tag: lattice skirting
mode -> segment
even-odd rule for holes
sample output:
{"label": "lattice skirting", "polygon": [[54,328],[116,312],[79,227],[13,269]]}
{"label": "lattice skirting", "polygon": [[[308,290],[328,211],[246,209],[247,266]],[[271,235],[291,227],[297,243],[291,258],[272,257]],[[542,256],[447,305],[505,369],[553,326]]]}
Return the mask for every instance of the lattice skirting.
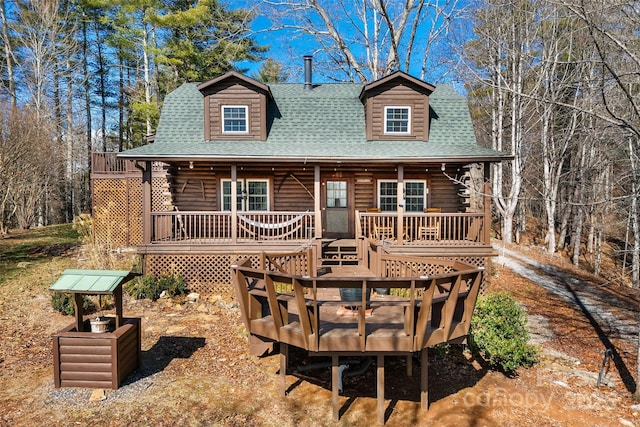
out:
{"label": "lattice skirting", "polygon": [[[94,239],[97,244],[113,248],[130,247],[142,243],[142,183],[141,178],[107,178],[109,179],[92,179]],[[166,211],[168,204],[168,197],[164,192],[163,187],[167,179],[163,177],[153,177],[152,182],[152,211]]]}
{"label": "lattice skirting", "polygon": [[231,275],[230,266],[240,258],[249,257],[252,261],[252,267],[259,268],[259,255],[255,254],[189,254],[181,255],[166,254],[158,255],[146,254],[145,259],[145,274],[161,275],[174,273],[182,276],[189,290],[204,295],[210,295],[235,296],[231,281]]}
{"label": "lattice skirting", "polygon": [[480,293],[484,294],[486,289],[490,263],[488,263],[486,257],[452,257],[430,256],[422,256],[425,262],[413,262],[391,261],[387,261],[386,269],[389,277],[407,277],[407,271],[411,271],[415,275],[422,276],[424,275],[429,276],[444,273],[449,273],[450,269],[443,269],[439,266],[429,263],[429,260],[461,261],[474,266],[483,267],[486,269],[480,289]]}

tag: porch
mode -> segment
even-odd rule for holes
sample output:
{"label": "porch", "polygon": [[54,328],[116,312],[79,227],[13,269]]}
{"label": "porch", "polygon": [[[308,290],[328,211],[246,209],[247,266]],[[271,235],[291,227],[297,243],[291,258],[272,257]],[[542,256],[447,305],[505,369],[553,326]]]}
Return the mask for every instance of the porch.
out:
{"label": "porch", "polygon": [[[473,175],[465,162],[399,164],[271,163],[260,161],[250,163],[176,159],[160,161],[125,160],[118,157],[118,153],[93,153],[92,171],[95,238],[111,247],[134,247],[143,258],[145,273],[156,274],[179,272],[191,288],[203,293],[227,293],[231,291],[228,265],[246,255],[255,261],[260,252],[279,253],[312,249],[314,266],[326,265],[327,258],[339,258],[330,265],[343,265],[340,259],[349,257],[348,265],[367,265],[370,257],[379,252],[464,260],[468,258],[473,264],[484,265],[483,258],[493,254],[490,242],[490,189],[480,178],[473,188],[463,186],[462,182]],[[351,244],[348,248],[339,246],[345,239]],[[331,255],[324,252],[337,246]]]}
{"label": "porch", "polygon": [[[152,225],[151,244],[236,244],[264,242],[268,243],[299,244],[309,243],[322,237],[315,234],[315,224],[320,220],[311,212],[237,212],[234,216],[231,212],[173,211],[171,212],[151,212]],[[398,216],[396,212],[372,213],[356,211],[355,239],[364,239],[373,244],[422,246],[427,247],[459,246],[478,247],[489,246],[489,239],[486,232],[486,218],[484,213],[404,213]]]}

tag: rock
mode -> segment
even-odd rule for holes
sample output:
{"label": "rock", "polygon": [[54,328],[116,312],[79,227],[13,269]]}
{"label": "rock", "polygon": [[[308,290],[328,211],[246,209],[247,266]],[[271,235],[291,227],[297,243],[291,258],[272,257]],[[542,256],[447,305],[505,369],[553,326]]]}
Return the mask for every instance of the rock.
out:
{"label": "rock", "polygon": [[89,399],[90,402],[97,402],[102,401],[106,399],[105,390],[103,389],[94,389]]}
{"label": "rock", "polygon": [[168,293],[164,290],[163,290],[160,295],[159,297],[162,299],[169,298],[169,297]]}
{"label": "rock", "polygon": [[193,292],[189,294],[188,294],[186,298],[187,301],[191,302],[195,302],[199,300],[200,298],[200,294]]}

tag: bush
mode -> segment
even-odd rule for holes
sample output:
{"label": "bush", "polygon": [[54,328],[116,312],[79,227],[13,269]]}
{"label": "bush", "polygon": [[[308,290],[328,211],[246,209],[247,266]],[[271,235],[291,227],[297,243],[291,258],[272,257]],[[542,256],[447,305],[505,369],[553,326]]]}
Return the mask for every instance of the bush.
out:
{"label": "bush", "polygon": [[183,278],[179,275],[171,274],[169,275],[162,275],[157,278],[153,275],[147,275],[132,281],[125,285],[125,289],[134,299],[142,299],[147,298],[156,301],[164,290],[168,296],[172,297],[186,294],[186,288]]}
{"label": "bush", "polygon": [[469,343],[472,351],[480,354],[492,367],[501,369],[508,374],[513,374],[517,368],[522,366],[527,367],[535,363],[537,350],[535,346],[528,344],[529,335],[525,328],[526,322],[526,314],[516,303],[512,296],[506,293],[495,293],[479,298],[472,319],[469,337]]}
{"label": "bush", "polygon": [[[59,292],[55,292],[52,297],[51,304],[53,309],[65,315],[75,315],[75,310],[74,299],[73,295],[66,293]],[[92,300],[87,297],[83,295],[83,310],[85,314],[95,312],[96,307]]]}

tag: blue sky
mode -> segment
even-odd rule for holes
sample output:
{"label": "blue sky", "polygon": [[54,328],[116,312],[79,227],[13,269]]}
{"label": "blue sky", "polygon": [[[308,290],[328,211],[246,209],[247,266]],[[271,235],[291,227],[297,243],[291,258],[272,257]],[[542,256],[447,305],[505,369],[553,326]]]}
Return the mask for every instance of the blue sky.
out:
{"label": "blue sky", "polygon": [[[289,82],[301,82],[303,78],[303,55],[314,54],[314,81],[322,82],[331,80],[323,75],[321,62],[325,56],[316,41],[310,36],[296,35],[293,30],[267,31],[272,24],[268,16],[258,15],[252,23],[254,38],[260,45],[265,45],[271,47],[264,57],[271,57],[281,62],[289,71],[291,76]],[[428,58],[429,62],[425,79],[431,83],[436,83],[444,81],[451,81],[453,75],[446,75],[448,71],[456,67],[452,64],[455,59],[455,53],[449,40],[445,40],[448,42],[438,46]],[[422,54],[424,50],[424,44],[422,35],[428,31],[429,26],[428,22],[419,27],[418,35],[414,45],[411,65],[408,72],[419,79],[420,75]],[[338,18],[333,22],[346,37],[355,37],[354,28],[347,22],[342,22]],[[245,0],[233,0],[228,3],[230,7],[255,7],[261,2]],[[244,68],[248,68],[250,74],[258,70],[261,64],[243,62],[238,65]],[[349,45],[355,55],[364,55],[364,48]],[[346,76],[342,74],[341,76],[332,76],[346,81]],[[467,0],[461,0],[459,5],[468,5]],[[330,0],[320,1],[325,4],[333,4]],[[341,17],[346,17],[347,10]],[[456,35],[460,37],[460,31]],[[443,4],[444,0],[438,2]],[[427,21],[430,16],[426,16]]]}

